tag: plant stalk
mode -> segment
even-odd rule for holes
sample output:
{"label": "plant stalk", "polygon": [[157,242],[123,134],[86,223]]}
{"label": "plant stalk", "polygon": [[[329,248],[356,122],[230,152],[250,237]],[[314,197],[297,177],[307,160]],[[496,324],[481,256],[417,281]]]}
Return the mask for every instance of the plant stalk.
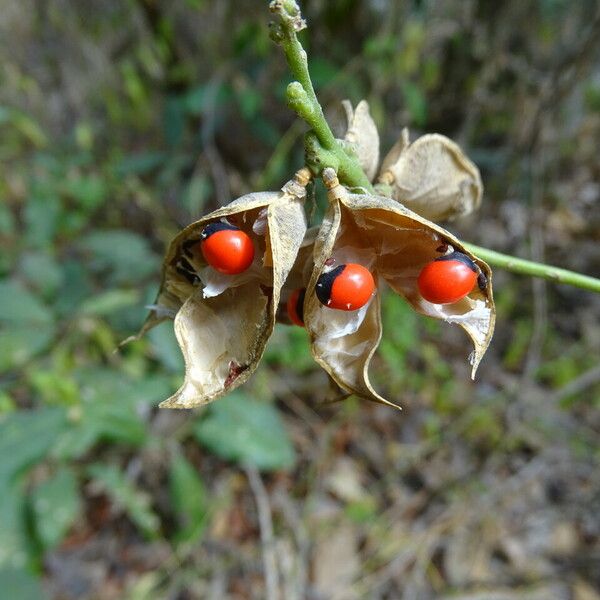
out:
{"label": "plant stalk", "polygon": [[305,27],[298,4],[293,0],[273,0],[270,4],[270,11],[279,16],[280,22],[272,32],[272,38],[283,47],[288,66],[296,81],[290,83],[287,89],[288,105],[310,126],[312,135],[306,143],[307,165],[317,177],[324,167],[334,167],[341,182],[349,188],[362,188],[369,192],[373,192],[373,187],[356,159],[345,151],[331,130],[316,95],[309,72],[307,54],[297,36],[297,32]]}
{"label": "plant stalk", "polygon": [[[350,188],[362,188],[368,192],[374,193],[373,187],[355,157],[345,151],[333,134],[326,120],[321,106],[315,93],[308,67],[307,55],[296,34],[306,26],[296,0],[271,0],[270,11],[280,17],[280,22],[272,32],[272,39],[282,45],[289,68],[296,81],[290,83],[287,90],[288,104],[312,128],[305,137],[306,163],[316,177],[325,169],[329,166],[335,170],[341,183]],[[468,249],[491,265],[502,268],[511,272],[545,279],[600,293],[600,279],[552,266],[518,258],[468,243],[463,243]]]}
{"label": "plant stalk", "polygon": [[514,273],[547,279],[556,283],[560,283],[569,285],[594,292],[600,293],[600,279],[564,269],[515,257],[469,243],[463,242],[464,246],[479,258],[494,266],[499,267]]}

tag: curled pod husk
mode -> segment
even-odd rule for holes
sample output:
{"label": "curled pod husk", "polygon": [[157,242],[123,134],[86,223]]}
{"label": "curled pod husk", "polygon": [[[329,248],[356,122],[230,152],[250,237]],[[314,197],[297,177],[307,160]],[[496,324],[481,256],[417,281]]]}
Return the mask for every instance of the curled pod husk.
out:
{"label": "curled pod husk", "polygon": [[382,184],[390,186],[392,197],[417,214],[434,221],[448,220],[471,213],[480,206],[483,190],[479,169],[465,155],[457,144],[444,136],[437,134],[424,135],[411,144],[408,138],[408,131],[404,129],[401,137],[384,159],[378,180]]}
{"label": "curled pod husk", "polygon": [[306,288],[311,276],[313,269],[313,264],[314,243],[319,230],[318,225],[307,230],[299,249],[293,266],[289,273],[281,292],[280,296],[279,309],[277,312],[277,322],[287,325],[292,324],[287,311],[287,302],[290,296],[298,289]]}
{"label": "curled pod husk", "polygon": [[346,114],[347,124],[347,130],[344,139],[344,141],[352,145],[361,166],[370,181],[373,181],[376,174],[379,163],[379,135],[375,124],[369,112],[369,106],[366,100],[361,100],[354,110],[349,100],[345,100],[341,102]]}
{"label": "curled pod husk", "polygon": [[[348,312],[329,309],[319,302],[314,292],[318,277],[332,265],[355,262],[369,268],[376,280],[385,281],[393,291],[404,297],[415,310],[425,315],[460,325],[471,338],[474,348],[470,358],[473,376],[493,334],[495,315],[491,282],[491,271],[487,264],[471,254],[453,235],[391,199],[379,196],[351,194],[339,185],[330,190],[330,205],[320,234],[315,243],[315,268],[308,287],[305,305],[305,323],[311,337],[313,355],[339,386],[359,396],[386,404],[391,404],[374,391],[368,377],[369,364],[381,338],[381,323],[379,299],[377,292],[368,304],[360,310]],[[439,305],[428,302],[419,293],[417,279],[423,267],[441,255],[440,247],[450,247],[469,256],[485,276],[487,283],[483,290],[476,286],[467,297],[453,304]]]}
{"label": "curled pod husk", "polygon": [[[160,406],[171,408],[191,408],[207,404],[245,382],[256,368],[273,329],[282,286],[293,264],[306,230],[306,220],[303,205],[306,188],[291,180],[278,192],[250,193],[181,230],[170,244],[163,265],[163,282],[150,319],[160,319],[163,308],[179,304],[174,323],[176,336],[185,360],[185,380],[179,390]],[[207,265],[197,245],[202,231],[207,224],[223,220],[236,225],[250,236],[255,247],[255,261],[248,270],[238,275],[222,275]]]}

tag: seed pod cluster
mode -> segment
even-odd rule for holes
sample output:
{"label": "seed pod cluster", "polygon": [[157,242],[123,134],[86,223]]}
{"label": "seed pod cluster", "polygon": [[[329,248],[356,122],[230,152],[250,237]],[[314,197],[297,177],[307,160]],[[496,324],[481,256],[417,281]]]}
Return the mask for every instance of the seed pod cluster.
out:
{"label": "seed pod cluster", "polygon": [[[313,357],[328,372],[333,397],[352,394],[397,408],[373,389],[368,376],[369,365],[382,336],[380,297],[383,284],[402,297],[419,313],[463,327],[475,346],[471,358],[473,376],[492,336],[495,315],[489,266],[470,253],[452,234],[429,220],[456,217],[477,207],[481,199],[481,183],[477,169],[453,142],[442,136],[424,136],[410,145],[406,132],[384,160],[378,178],[381,194],[355,193],[341,186],[334,171],[326,168],[322,176],[328,189],[328,208],[321,225],[307,231],[304,204],[310,173],[304,168],[278,192],[251,193],[187,226],[170,244],[163,265],[163,282],[142,333],[165,318],[174,318],[175,333],[186,362],[185,382],[161,407],[190,408],[207,404],[247,380],[256,368],[276,321],[307,329]],[[376,177],[379,158],[379,138],[366,101],[354,108],[345,101],[348,127],[345,139],[371,181]]]}

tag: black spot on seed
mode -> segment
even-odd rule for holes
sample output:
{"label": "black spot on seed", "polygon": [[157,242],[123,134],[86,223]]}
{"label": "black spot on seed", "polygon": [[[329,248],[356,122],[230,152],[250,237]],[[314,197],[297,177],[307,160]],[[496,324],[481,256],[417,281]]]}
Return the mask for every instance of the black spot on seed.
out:
{"label": "black spot on seed", "polygon": [[330,303],[332,286],[335,280],[343,271],[347,266],[343,264],[327,272],[322,273],[318,280],[315,290],[317,297],[322,304],[327,305]]}
{"label": "black spot on seed", "polygon": [[457,251],[456,251],[441,257],[436,258],[435,261],[452,261],[452,260],[461,262],[470,268],[474,272],[478,274],[479,270],[473,261],[466,255]]}

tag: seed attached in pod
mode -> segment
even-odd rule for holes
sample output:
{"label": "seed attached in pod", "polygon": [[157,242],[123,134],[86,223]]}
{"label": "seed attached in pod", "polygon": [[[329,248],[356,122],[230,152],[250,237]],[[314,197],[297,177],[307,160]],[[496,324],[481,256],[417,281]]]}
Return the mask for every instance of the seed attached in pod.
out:
{"label": "seed attached in pod", "polygon": [[417,282],[420,293],[425,300],[435,304],[449,304],[457,302],[469,294],[477,282],[480,271],[473,261],[463,253],[455,251],[438,258],[429,263],[421,270]]}
{"label": "seed attached in pod", "polygon": [[320,275],[316,287],[316,295],[322,304],[330,308],[347,311],[353,311],[359,309],[367,303],[375,290],[375,283],[372,275],[364,266],[353,263],[346,263]]}
{"label": "seed attached in pod", "polygon": [[304,287],[293,291],[288,300],[286,305],[287,307],[287,312],[290,319],[294,324],[299,326],[304,327],[304,302],[306,290]]}
{"label": "seed attached in pod", "polygon": [[207,263],[219,272],[230,275],[238,274],[249,268],[253,261],[255,252],[253,243],[250,237],[236,226],[222,222],[215,222],[208,225],[202,230],[200,246],[203,255]]}

